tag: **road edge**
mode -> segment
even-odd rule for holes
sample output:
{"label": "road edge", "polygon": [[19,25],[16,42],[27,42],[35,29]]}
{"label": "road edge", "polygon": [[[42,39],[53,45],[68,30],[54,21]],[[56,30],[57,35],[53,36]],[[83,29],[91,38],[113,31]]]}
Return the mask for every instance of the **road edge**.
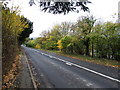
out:
{"label": "road edge", "polygon": [[25,52],[24,53],[27,64],[30,74],[34,88],[36,89],[34,90],[38,90],[37,87],[36,83],[35,82],[34,76],[33,76],[31,68],[27,58]]}

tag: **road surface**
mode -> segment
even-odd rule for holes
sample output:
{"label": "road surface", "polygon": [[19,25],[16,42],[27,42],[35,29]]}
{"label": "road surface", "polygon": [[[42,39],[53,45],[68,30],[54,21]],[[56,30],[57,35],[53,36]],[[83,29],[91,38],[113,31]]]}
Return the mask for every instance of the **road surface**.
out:
{"label": "road surface", "polygon": [[119,76],[119,70],[115,68],[104,66],[92,63],[90,63],[85,61],[74,59],[67,57],[55,54],[55,53],[46,52],[41,50],[34,49],[23,46],[24,50],[25,50],[26,54],[29,58],[31,61],[33,65],[38,71],[40,70],[46,77],[54,88],[114,88],[114,90],[118,88],[119,88],[120,81]]}

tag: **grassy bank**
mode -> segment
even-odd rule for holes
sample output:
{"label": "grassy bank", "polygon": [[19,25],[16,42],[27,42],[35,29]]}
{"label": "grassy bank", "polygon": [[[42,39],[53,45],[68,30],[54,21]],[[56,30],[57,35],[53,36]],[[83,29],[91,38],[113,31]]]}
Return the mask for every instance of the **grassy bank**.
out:
{"label": "grassy bank", "polygon": [[54,53],[68,57],[80,60],[82,60],[93,63],[98,64],[99,64],[112,67],[119,68],[120,70],[120,65],[119,67],[120,63],[120,62],[119,62],[116,60],[103,59],[99,58],[94,58],[89,56],[85,56],[76,54],[69,54],[56,50],[43,50],[46,51]]}

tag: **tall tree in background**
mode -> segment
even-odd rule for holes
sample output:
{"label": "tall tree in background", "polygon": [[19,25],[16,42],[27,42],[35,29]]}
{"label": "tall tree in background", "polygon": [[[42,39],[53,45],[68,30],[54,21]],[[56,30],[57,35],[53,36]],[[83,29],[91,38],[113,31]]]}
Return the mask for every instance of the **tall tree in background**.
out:
{"label": "tall tree in background", "polygon": [[68,22],[62,22],[60,25],[60,32],[62,36],[63,37],[64,37],[70,34],[71,27],[72,23]]}
{"label": "tall tree in background", "polygon": [[83,17],[79,19],[78,20],[76,24],[76,27],[75,32],[77,32],[80,40],[80,38],[83,39],[84,44],[86,48],[85,53],[85,54],[89,56],[90,54],[89,48],[90,46],[90,38],[88,36],[92,31],[92,29],[96,20],[93,18],[93,16],[89,17]]}

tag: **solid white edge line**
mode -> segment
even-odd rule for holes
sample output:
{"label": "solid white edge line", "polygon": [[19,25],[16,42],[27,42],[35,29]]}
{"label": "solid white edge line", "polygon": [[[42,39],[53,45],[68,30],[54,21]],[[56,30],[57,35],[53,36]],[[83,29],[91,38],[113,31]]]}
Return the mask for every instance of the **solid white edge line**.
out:
{"label": "solid white edge line", "polygon": [[[120,80],[114,78],[103,74],[93,70],[87,68],[73,63],[66,61],[64,62],[68,64],[69,62],[70,64],[79,68],[81,68],[88,71],[98,75],[102,76],[111,80],[112,80],[116,81],[120,83]],[[61,61],[65,61],[60,59],[59,59]]]}
{"label": "solid white edge line", "polygon": [[111,80],[113,80],[119,82],[120,82],[120,80],[114,78],[103,74],[93,70],[87,68],[73,63],[71,63],[75,66],[81,68],[88,71],[98,75],[102,76]]}
{"label": "solid white edge line", "polygon": [[85,70],[93,73],[104,77],[114,81],[116,81],[120,83],[120,80],[114,78],[103,74],[93,70],[87,68],[73,63],[67,61],[53,56],[43,53],[45,55],[53,58],[66,63],[67,65],[68,63],[75,66],[79,68],[81,68]]}
{"label": "solid white edge line", "polygon": [[25,57],[28,67],[31,77],[33,84],[35,90],[37,90],[37,86],[34,79],[32,72],[32,71],[28,62],[28,60],[25,54]]}

